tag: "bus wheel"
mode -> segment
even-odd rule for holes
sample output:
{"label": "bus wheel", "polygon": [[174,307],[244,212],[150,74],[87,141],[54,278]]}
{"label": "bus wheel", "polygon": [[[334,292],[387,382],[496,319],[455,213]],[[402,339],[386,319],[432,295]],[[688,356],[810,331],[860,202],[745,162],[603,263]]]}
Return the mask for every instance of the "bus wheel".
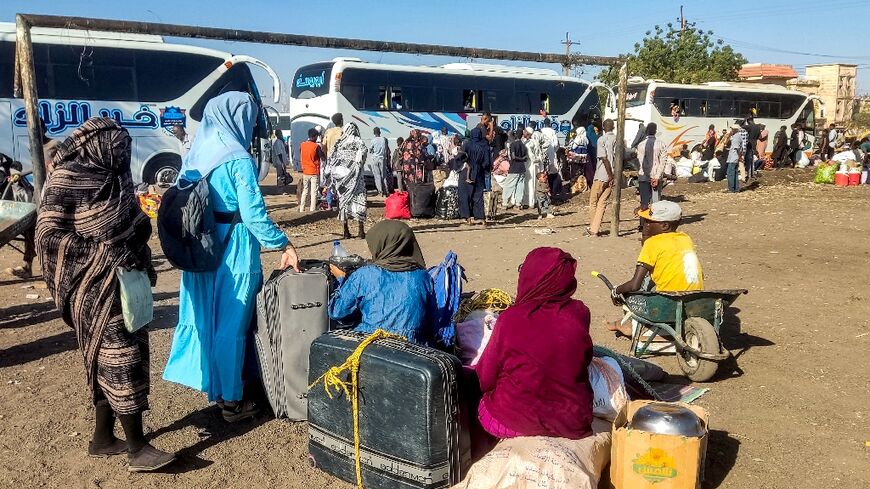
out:
{"label": "bus wheel", "polygon": [[160,186],[165,188],[173,185],[177,179],[181,165],[181,159],[179,155],[171,154],[164,154],[152,158],[148,163],[143,174],[143,179],[146,183]]}

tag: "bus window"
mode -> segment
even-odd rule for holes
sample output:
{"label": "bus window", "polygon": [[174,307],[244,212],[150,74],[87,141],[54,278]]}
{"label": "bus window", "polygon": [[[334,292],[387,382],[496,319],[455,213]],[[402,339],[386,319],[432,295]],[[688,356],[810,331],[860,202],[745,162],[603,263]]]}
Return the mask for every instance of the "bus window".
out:
{"label": "bus window", "polygon": [[207,89],[197,102],[190,108],[190,117],[197,121],[201,121],[206,102],[218,95],[230,91],[240,91],[250,93],[258,99],[259,95],[255,83],[248,66],[240,63],[234,65],[219,77],[213,85]]}
{"label": "bus window", "polygon": [[[376,106],[381,110],[387,110],[389,106],[388,88],[384,86],[380,86],[377,90],[377,102]],[[374,93],[374,90],[371,91]]]}
{"label": "bus window", "polygon": [[477,92],[474,90],[464,90],[462,95],[463,99],[463,107],[466,112],[475,112],[478,110],[477,101]]}
{"label": "bus window", "polygon": [[814,104],[812,100],[808,100],[798,120],[803,126],[805,132],[815,137],[815,131],[816,125],[815,121]]}
{"label": "bus window", "polygon": [[550,99],[548,94],[546,93],[541,93],[540,96],[540,110],[542,110],[549,114],[550,111]]}
{"label": "bus window", "polygon": [[627,87],[626,96],[626,107],[635,107],[644,105],[647,101],[647,85],[631,85]]}
{"label": "bus window", "polygon": [[400,111],[405,109],[404,102],[402,95],[402,90],[399,88],[392,88],[391,91],[390,103],[389,110],[393,110]]}
{"label": "bus window", "polygon": [[[328,62],[326,63],[318,63],[306,66],[297,71],[292,83],[290,95],[292,98],[303,99],[312,98],[329,93],[332,77],[332,68],[334,63]],[[346,82],[355,83],[353,80],[345,80]]]}

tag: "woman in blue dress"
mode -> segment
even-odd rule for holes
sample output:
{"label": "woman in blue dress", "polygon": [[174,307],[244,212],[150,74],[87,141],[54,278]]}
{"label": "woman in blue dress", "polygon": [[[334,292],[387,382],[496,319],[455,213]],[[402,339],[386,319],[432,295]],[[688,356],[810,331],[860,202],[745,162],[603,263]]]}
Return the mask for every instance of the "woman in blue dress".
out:
{"label": "woman in blue dress", "polygon": [[[335,294],[329,306],[329,314],[332,319],[355,325],[355,331],[371,333],[379,329],[406,337],[409,341],[434,347],[436,306],[433,281],[426,269],[422,254],[412,229],[402,221],[384,220],[372,227],[367,235],[366,240],[372,256],[371,264],[358,269],[349,275]],[[343,278],[344,272],[333,266],[333,274]]]}
{"label": "woman in blue dress", "polygon": [[179,300],[179,318],[164,376],[165,380],[175,382],[207,393],[209,400],[222,405],[224,419],[232,423],[256,415],[256,407],[251,401],[242,401],[242,370],[247,339],[255,304],[255,296],[262,282],[260,248],[284,250],[281,260],[281,268],[299,268],[296,252],[283,232],[269,219],[258,183],[256,164],[248,152],[258,111],[257,104],[248,93],[228,92],[209,101],[205,108],[203,118],[190,151],[183,162],[179,179],[194,182],[207,177],[212,201],[216,212],[218,238],[222,240],[231,232],[221,265],[216,271],[200,273],[182,272]]}

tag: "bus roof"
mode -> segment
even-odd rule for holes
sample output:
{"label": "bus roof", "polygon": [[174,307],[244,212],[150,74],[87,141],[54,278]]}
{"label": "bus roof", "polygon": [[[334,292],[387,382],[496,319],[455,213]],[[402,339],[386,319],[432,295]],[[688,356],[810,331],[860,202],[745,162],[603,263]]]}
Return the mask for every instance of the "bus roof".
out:
{"label": "bus roof", "polygon": [[782,93],[790,93],[805,94],[801,92],[784,87],[780,85],[759,83],[743,82],[724,82],[720,81],[697,84],[688,84],[670,83],[659,80],[645,80],[641,81],[635,81],[631,84],[653,84],[657,87],[682,88],[698,88],[728,90],[736,90],[749,92]]}
{"label": "bus roof", "polygon": [[589,84],[590,82],[580,78],[563,76],[553,70],[549,69],[481,63],[451,63],[440,66],[410,65],[371,63],[355,58],[336,58],[330,61],[324,61],[316,64],[329,63],[334,63],[333,68],[337,71],[350,67],[373,70],[465,75],[488,76],[508,78],[525,77],[543,78]]}
{"label": "bus roof", "polygon": [[[152,50],[181,52],[211,56],[223,59],[229,59],[232,55],[226,52],[194,46],[164,42],[163,37],[155,35],[134,34],[87,30],[47,28],[33,27],[32,42],[41,43],[79,45],[86,44],[90,46],[125,48],[129,49],[142,48]],[[0,22],[0,41],[7,41],[14,42],[16,38],[16,24],[7,22]]]}

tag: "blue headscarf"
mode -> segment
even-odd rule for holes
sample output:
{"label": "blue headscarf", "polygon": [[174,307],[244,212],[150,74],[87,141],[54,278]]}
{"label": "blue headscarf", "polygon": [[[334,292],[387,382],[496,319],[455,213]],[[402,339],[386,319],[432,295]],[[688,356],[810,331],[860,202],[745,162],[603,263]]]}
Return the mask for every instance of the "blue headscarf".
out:
{"label": "blue headscarf", "polygon": [[226,162],[251,157],[248,148],[251,143],[257,115],[257,105],[249,93],[234,91],[224,93],[213,98],[206,104],[201,124],[196,133],[190,150],[184,159],[180,173],[181,179],[194,182],[209,174],[216,168]]}

